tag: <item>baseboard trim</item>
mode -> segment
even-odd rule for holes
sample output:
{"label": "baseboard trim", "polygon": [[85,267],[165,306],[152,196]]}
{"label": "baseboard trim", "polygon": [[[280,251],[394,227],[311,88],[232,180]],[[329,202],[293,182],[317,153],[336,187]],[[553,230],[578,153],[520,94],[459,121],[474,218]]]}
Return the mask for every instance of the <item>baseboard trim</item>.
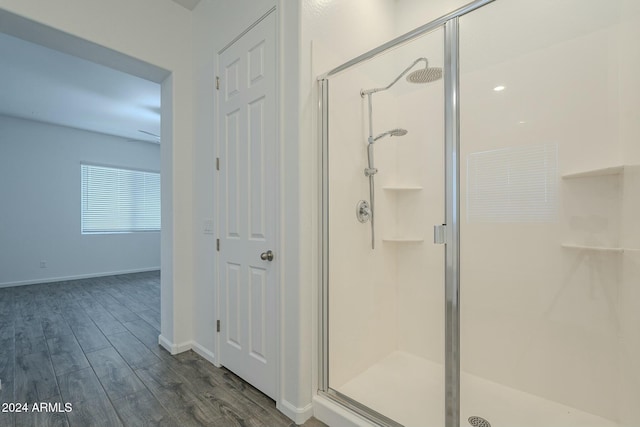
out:
{"label": "baseboard trim", "polygon": [[189,350],[192,348],[193,342],[191,341],[179,344],[175,344],[162,335],[158,335],[158,343],[164,348],[172,355],[175,355]]}
{"label": "baseboard trim", "polygon": [[158,341],[159,345],[166,349],[171,355],[173,355],[177,354],[177,347],[170,341],[162,335],[160,334],[158,337]]}
{"label": "baseboard trim", "polygon": [[178,344],[173,343],[163,336],[159,334],[159,344],[165,348],[172,355],[176,355],[192,349],[193,342],[189,341],[184,343]]}
{"label": "baseboard trim", "polygon": [[297,407],[291,403],[283,399],[278,402],[277,409],[285,415],[294,421],[298,425],[304,424],[307,420],[313,416],[313,404],[311,403],[301,408]]}
{"label": "baseboard trim", "polygon": [[193,346],[193,341],[189,341],[184,343],[178,344],[175,345],[175,350],[176,352],[172,354],[178,354],[191,350]]}
{"label": "baseboard trim", "polygon": [[186,351],[192,350],[198,354],[211,363],[217,366],[217,365],[214,353],[210,351],[198,343],[194,341],[188,341],[181,344],[175,344],[162,335],[158,335],[158,343],[164,348],[172,355],[180,354]]}
{"label": "baseboard trim", "polygon": [[196,342],[192,342],[192,350],[204,358],[211,363],[216,366],[219,366],[216,361],[215,354]]}
{"label": "baseboard trim", "polygon": [[125,274],[139,273],[143,272],[160,271],[160,266],[140,269],[123,270],[109,272],[93,273],[79,275],[59,277],[38,279],[21,281],[0,283],[0,288],[46,283],[52,283],[57,282],[101,277]]}
{"label": "baseboard trim", "polygon": [[364,418],[327,398],[317,394],[313,399],[313,416],[320,421],[330,426],[337,425],[345,427],[375,427],[375,425]]}

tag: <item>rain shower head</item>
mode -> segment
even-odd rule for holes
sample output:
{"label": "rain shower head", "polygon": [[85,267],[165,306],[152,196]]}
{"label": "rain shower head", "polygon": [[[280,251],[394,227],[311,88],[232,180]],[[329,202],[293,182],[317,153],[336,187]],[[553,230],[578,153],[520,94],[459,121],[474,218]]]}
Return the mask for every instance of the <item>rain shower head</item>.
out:
{"label": "rain shower head", "polygon": [[370,98],[373,93],[387,90],[393,86],[415,66],[420,62],[424,62],[425,64],[424,68],[415,71],[406,76],[406,80],[411,83],[427,83],[435,81],[441,78],[443,72],[442,68],[436,67],[430,68],[428,65],[428,58],[422,57],[417,59],[410,65],[388,85],[386,87],[382,87],[370,89],[361,89],[360,94],[363,98],[366,94]]}
{"label": "rain shower head", "polygon": [[399,128],[398,128],[388,131],[388,132],[390,136],[403,136],[407,134],[409,132],[405,129]]}
{"label": "rain shower head", "polygon": [[416,70],[407,75],[406,80],[411,83],[421,84],[428,83],[438,80],[442,78],[443,70],[439,67],[435,67],[431,68],[427,66],[425,68]]}
{"label": "rain shower head", "polygon": [[403,136],[407,134],[409,132],[405,129],[400,128],[397,128],[390,130],[379,135],[374,138],[369,142],[372,143],[386,136],[391,136],[389,137],[398,136]]}

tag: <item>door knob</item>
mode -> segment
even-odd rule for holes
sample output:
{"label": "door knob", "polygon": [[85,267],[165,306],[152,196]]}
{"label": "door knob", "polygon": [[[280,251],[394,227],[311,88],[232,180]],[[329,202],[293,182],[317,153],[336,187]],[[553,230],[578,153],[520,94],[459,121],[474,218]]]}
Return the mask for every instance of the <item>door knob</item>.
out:
{"label": "door knob", "polygon": [[272,250],[268,250],[268,251],[261,253],[260,257],[262,260],[271,261],[274,259],[274,255]]}

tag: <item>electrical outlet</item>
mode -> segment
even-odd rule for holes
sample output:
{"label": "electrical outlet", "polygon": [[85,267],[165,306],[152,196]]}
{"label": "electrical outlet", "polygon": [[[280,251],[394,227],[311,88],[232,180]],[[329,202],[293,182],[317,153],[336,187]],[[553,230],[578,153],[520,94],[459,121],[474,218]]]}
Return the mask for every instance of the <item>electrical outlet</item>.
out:
{"label": "electrical outlet", "polygon": [[47,262],[45,261],[40,261],[40,268],[47,268]]}

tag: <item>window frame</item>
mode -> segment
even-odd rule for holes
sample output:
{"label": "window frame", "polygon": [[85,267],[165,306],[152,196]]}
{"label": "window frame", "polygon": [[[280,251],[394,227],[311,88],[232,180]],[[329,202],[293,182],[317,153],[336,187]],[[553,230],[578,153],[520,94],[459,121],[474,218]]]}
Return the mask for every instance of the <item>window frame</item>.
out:
{"label": "window frame", "polygon": [[[82,235],[119,234],[146,233],[157,233],[161,231],[161,175],[160,171],[156,170],[132,167],[81,161],[80,165],[80,230]],[[109,169],[119,171],[125,171],[129,173],[136,173],[157,175],[158,183],[158,211],[157,216],[158,220],[158,224],[157,228],[140,228],[130,227],[126,229],[121,228],[121,226],[113,225],[111,229],[107,228],[101,230],[97,229],[86,229],[90,227],[85,227],[86,215],[86,209],[85,205],[88,195],[85,196],[86,185],[85,180],[85,168],[96,168]],[[146,194],[144,186],[142,191]]]}

